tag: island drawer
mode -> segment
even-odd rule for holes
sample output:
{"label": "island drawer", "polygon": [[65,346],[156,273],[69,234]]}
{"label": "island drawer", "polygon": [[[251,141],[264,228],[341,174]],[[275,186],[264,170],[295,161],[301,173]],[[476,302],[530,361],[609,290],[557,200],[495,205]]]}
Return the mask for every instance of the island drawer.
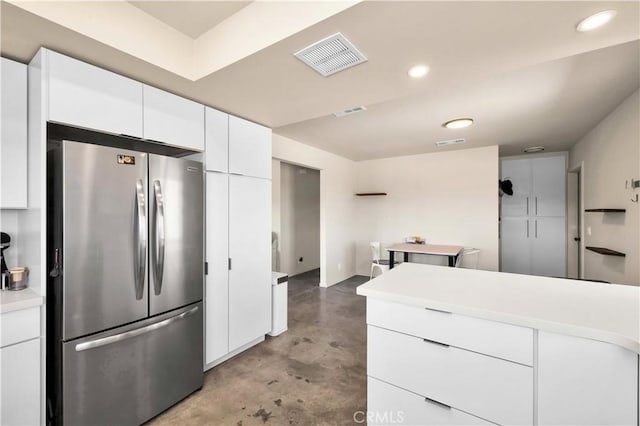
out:
{"label": "island drawer", "polygon": [[375,378],[487,420],[501,424],[513,424],[530,425],[533,421],[533,368],[466,350],[440,344],[417,337],[395,332],[368,325],[368,375]]}
{"label": "island drawer", "polygon": [[28,308],[0,314],[1,331],[0,336],[0,347],[4,347],[9,345],[35,338],[40,336],[40,306]]}
{"label": "island drawer", "polygon": [[367,324],[435,341],[531,366],[533,365],[533,348],[534,334],[532,329],[445,312],[376,299],[367,297]]}
{"label": "island drawer", "polygon": [[369,425],[405,424],[410,425],[491,425],[491,423],[453,408],[428,399],[423,396],[413,393],[373,378],[369,376],[367,386],[367,419]]}

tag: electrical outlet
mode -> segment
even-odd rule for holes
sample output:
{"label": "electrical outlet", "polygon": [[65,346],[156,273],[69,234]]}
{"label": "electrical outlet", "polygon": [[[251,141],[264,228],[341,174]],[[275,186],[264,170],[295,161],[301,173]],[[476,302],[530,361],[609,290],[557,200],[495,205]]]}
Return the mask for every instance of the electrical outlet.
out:
{"label": "electrical outlet", "polygon": [[341,263],[338,263],[337,266],[338,270],[340,271],[342,267]]}
{"label": "electrical outlet", "polygon": [[592,230],[590,226],[589,226],[586,228],[586,232],[588,236],[591,236],[592,234]]}

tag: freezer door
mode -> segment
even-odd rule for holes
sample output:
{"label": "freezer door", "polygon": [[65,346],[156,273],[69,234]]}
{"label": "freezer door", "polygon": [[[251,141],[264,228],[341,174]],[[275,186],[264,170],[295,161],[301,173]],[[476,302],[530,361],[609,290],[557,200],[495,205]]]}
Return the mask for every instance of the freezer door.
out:
{"label": "freezer door", "polygon": [[150,314],[155,315],[202,300],[204,275],[204,218],[203,197],[204,177],[202,164],[198,162],[149,154],[150,232],[150,282],[149,286],[150,298]]}
{"label": "freezer door", "polygon": [[202,335],[203,331],[202,302],[180,310],[105,333],[65,343],[63,347],[63,425],[140,425],[203,386],[203,352]]}
{"label": "freezer door", "polygon": [[63,141],[62,146],[62,194],[53,194],[54,197],[62,197],[63,221],[63,283],[62,287],[63,309],[63,340],[68,340],[132,322],[147,317],[148,309],[146,277],[147,235],[147,154],[126,150],[68,141]]}

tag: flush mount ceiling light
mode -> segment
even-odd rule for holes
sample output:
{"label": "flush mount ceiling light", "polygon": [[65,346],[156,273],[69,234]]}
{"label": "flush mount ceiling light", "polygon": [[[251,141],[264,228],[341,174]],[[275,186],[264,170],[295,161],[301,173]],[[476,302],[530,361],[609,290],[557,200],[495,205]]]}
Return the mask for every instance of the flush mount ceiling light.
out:
{"label": "flush mount ceiling light", "polygon": [[443,123],[443,126],[449,129],[457,129],[467,127],[474,123],[473,119],[469,118],[457,118]]}
{"label": "flush mount ceiling light", "polygon": [[408,75],[412,78],[416,79],[424,77],[429,71],[429,67],[425,65],[421,64],[420,65],[416,65],[412,67],[408,70]]}
{"label": "flush mount ceiling light", "polygon": [[613,9],[599,12],[586,18],[579,22],[576,28],[578,32],[584,32],[588,31],[593,30],[604,25],[614,18],[617,12]]}
{"label": "flush mount ceiling light", "polygon": [[532,153],[541,152],[545,150],[546,149],[542,146],[534,146],[524,149],[525,154],[526,153]]}

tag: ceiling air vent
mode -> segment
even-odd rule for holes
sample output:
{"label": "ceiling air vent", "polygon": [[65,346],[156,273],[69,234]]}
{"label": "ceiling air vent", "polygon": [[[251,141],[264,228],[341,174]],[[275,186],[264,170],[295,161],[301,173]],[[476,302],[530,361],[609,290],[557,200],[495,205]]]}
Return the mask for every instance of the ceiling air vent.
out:
{"label": "ceiling air vent", "polygon": [[456,139],[441,141],[435,142],[435,145],[438,147],[450,145],[461,144],[466,142],[467,141],[463,138],[459,138],[461,139]]}
{"label": "ceiling air vent", "polygon": [[362,106],[358,106],[352,108],[337,112],[336,111],[333,115],[336,117],[341,117],[352,114],[364,111],[366,110],[366,107]]}
{"label": "ceiling air vent", "polygon": [[301,50],[294,54],[299,59],[308,65],[320,74],[326,77],[356,65],[367,61],[367,58],[348,40],[340,33],[336,33]]}

